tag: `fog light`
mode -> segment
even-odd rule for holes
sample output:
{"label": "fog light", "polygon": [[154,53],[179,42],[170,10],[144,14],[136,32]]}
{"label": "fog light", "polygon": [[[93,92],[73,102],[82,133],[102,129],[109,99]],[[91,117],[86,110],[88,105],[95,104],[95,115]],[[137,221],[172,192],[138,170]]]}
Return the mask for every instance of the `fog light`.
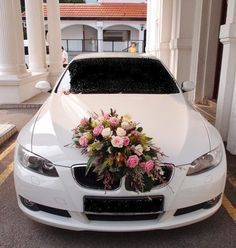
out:
{"label": "fog light", "polygon": [[39,211],[38,205],[35,203],[21,196],[20,195],[20,199],[23,205],[27,208],[33,211]]}
{"label": "fog light", "polygon": [[213,198],[210,200],[204,203],[204,207],[202,208],[207,209],[212,208],[214,206],[218,203],[221,197],[221,194],[217,196],[218,197]]}

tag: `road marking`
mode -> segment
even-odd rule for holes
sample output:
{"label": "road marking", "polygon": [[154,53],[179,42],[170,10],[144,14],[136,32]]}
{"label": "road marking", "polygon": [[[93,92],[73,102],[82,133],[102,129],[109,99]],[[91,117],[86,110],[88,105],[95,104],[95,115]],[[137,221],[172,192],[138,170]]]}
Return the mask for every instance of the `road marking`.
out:
{"label": "road marking", "polygon": [[223,205],[226,210],[233,220],[236,222],[236,209],[224,194],[223,199]]}
{"label": "road marking", "polygon": [[10,163],[7,167],[0,175],[0,187],[12,172],[13,170],[13,163],[14,162]]}
{"label": "road marking", "polygon": [[2,160],[15,148],[16,142],[13,142],[11,145],[0,154],[0,162]]}

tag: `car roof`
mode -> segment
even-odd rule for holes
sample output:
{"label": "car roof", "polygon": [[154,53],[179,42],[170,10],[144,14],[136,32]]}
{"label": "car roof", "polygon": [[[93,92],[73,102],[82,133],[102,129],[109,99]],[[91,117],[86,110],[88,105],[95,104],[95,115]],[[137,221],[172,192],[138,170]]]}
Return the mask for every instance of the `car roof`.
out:
{"label": "car roof", "polygon": [[140,54],[136,53],[118,52],[108,52],[98,53],[94,52],[96,53],[84,53],[77,56],[72,59],[75,60],[83,59],[94,58],[145,58],[158,59],[155,56],[144,53]]}

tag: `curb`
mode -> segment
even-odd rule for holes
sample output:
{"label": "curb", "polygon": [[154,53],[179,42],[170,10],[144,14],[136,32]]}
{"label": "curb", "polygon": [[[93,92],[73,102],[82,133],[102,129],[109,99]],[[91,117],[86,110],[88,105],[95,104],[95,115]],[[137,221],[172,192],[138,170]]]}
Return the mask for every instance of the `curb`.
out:
{"label": "curb", "polygon": [[33,104],[24,103],[20,104],[0,104],[0,110],[5,109],[38,109],[43,105],[41,104]]}
{"label": "curb", "polygon": [[0,145],[1,145],[5,142],[13,135],[17,132],[16,126],[14,124],[10,124],[9,123],[5,124],[0,124]]}

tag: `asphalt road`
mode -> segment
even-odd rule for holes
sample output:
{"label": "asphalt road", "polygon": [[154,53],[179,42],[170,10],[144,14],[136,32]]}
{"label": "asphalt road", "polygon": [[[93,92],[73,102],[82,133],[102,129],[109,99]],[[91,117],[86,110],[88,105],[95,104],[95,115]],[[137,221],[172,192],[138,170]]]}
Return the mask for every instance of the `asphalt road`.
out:
{"label": "asphalt road", "polygon": [[[77,232],[65,230],[44,225],[35,222],[27,218],[19,209],[16,201],[12,171],[11,167],[9,167],[13,160],[14,148],[0,162],[0,248],[15,248],[19,247],[25,248],[30,247],[34,248],[61,247],[71,247],[88,248],[93,247],[97,248],[127,247],[143,248],[150,247],[173,248],[177,247],[210,248],[236,248],[236,189],[233,184],[236,168],[236,156],[232,156],[228,155],[229,169],[230,167],[229,176],[231,181],[228,181],[225,194],[229,204],[224,204],[216,214],[208,219],[193,225],[172,230],[165,231],[161,230],[145,232],[127,233],[81,232]],[[18,129],[22,127],[23,122],[25,122],[31,117],[34,111],[27,111],[24,113],[24,120],[19,120]],[[0,148],[0,155],[15,142],[16,135]]]}

